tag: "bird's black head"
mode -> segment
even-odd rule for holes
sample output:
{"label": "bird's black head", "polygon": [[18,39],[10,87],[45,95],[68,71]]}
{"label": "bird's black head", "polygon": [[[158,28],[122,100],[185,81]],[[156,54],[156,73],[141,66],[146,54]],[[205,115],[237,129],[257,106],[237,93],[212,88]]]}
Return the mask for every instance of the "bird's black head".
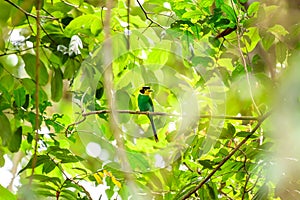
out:
{"label": "bird's black head", "polygon": [[152,91],[150,86],[146,86],[142,87],[142,89],[140,91],[140,93],[145,94],[146,90],[148,92],[152,92]]}

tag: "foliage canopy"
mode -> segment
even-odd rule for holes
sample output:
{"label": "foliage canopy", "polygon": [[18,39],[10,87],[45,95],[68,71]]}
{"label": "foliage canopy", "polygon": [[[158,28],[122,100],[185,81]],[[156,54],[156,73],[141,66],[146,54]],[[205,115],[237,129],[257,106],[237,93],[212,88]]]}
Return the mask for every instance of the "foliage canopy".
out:
{"label": "foliage canopy", "polygon": [[[14,178],[4,186],[0,186],[0,195],[12,199],[99,199],[103,195],[111,199],[299,199],[300,177],[298,160],[300,155],[297,135],[299,116],[299,71],[297,67],[300,29],[296,18],[300,16],[297,1],[201,0],[197,1],[187,0],[162,1],[156,0],[141,1],[51,0],[5,0],[0,2],[0,23],[2,27],[0,34],[0,154],[0,167],[4,166],[9,160],[13,161],[12,173]],[[156,111],[153,115],[160,141],[156,143],[152,137],[151,127],[145,113],[138,112],[137,97],[139,89],[145,85],[150,85],[154,90],[153,100]],[[15,177],[20,177],[20,183],[16,184]]]}

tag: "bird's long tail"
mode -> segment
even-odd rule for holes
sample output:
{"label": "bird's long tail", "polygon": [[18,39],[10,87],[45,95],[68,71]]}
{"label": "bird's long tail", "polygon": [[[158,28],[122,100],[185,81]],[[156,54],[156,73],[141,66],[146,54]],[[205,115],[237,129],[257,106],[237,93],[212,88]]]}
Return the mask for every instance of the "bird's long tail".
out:
{"label": "bird's long tail", "polygon": [[153,117],[149,115],[148,116],[148,117],[150,120],[153,132],[155,140],[157,143],[159,141],[156,131],[155,125],[154,124]]}

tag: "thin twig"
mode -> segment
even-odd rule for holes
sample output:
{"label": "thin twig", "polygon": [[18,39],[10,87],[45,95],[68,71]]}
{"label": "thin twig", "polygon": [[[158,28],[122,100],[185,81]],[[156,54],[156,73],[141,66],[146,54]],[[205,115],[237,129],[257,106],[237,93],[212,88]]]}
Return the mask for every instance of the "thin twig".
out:
{"label": "thin twig", "polygon": [[[37,19],[38,16],[36,15],[34,15],[28,12],[18,5],[13,2],[9,0],[3,0],[7,2],[19,10],[27,16],[33,17],[33,18]],[[39,18],[49,19],[54,20],[58,20],[58,18],[46,16],[43,16],[39,15]]]}
{"label": "thin twig", "polygon": [[247,67],[247,63],[241,47],[241,39],[242,33],[239,23],[240,25],[240,18],[237,19],[238,23],[238,27],[240,28],[237,28],[237,35],[238,49],[241,56],[244,68],[246,74],[246,78],[249,89],[251,100],[258,114],[261,115],[261,113],[255,101],[251,85],[251,83],[248,70]]}
{"label": "thin twig", "polygon": [[[59,187],[59,191],[60,190],[63,188],[65,182],[68,180],[72,182],[78,186],[84,191],[87,196],[88,199],[91,200],[92,200],[92,198],[90,194],[83,186],[79,184],[79,181],[75,181],[74,178],[69,178],[67,174],[63,168],[63,167],[60,163],[55,161],[49,154],[47,154],[52,161],[61,172],[65,178],[65,180],[63,184]],[[57,193],[57,199],[59,199],[60,193]]]}
{"label": "thin twig", "polygon": [[67,138],[70,132],[71,134],[73,133],[70,131],[69,132],[69,128],[70,128],[79,124],[85,121],[86,119],[86,117],[83,117],[82,119],[78,121],[68,125],[65,131],[65,135]]}
{"label": "thin twig", "polygon": [[250,179],[251,175],[252,174],[248,174],[246,179],[244,187],[242,196],[242,200],[246,199],[245,198],[245,194],[247,193],[247,185]]}
{"label": "thin twig", "polygon": [[30,50],[37,48],[34,46],[32,47],[31,47],[21,50],[7,50],[9,51],[13,51],[11,52],[5,52],[1,54],[0,53],[0,57],[8,55],[17,54]]}
{"label": "thin twig", "polygon": [[[200,115],[199,118],[218,119],[238,120],[249,120],[258,121],[259,119],[259,117],[249,116],[237,116],[219,115]],[[142,111],[122,110],[117,110],[114,112],[122,114],[129,114],[146,115],[150,115],[169,116],[179,117],[181,116],[177,114],[173,114],[162,112],[148,112]],[[87,116],[94,115],[102,114],[111,113],[111,110],[102,110],[96,111],[84,112],[84,110],[83,109],[81,115],[83,118],[78,121],[71,124],[67,126],[66,131],[65,130],[66,136],[67,136],[69,132],[69,128],[77,125],[85,121]]]}
{"label": "thin twig", "polygon": [[77,9],[79,8],[79,6],[72,4],[64,0],[60,0],[67,5]]}
{"label": "thin twig", "polygon": [[139,6],[143,12],[146,18],[146,19],[150,21],[150,23],[148,27],[152,26],[151,25],[151,24],[155,24],[160,27],[160,28],[165,29],[164,27],[157,22],[152,19],[148,16],[148,12],[147,12],[139,1],[140,0],[136,0],[139,5]]}
{"label": "thin twig", "polygon": [[182,199],[186,199],[188,198],[195,193],[208,181],[233,155],[239,150],[241,146],[245,144],[252,135],[259,129],[261,125],[264,121],[266,119],[270,116],[271,112],[269,112],[264,115],[260,117],[257,124],[253,129],[237,146],[222,160],[210,174],[206,177],[192,190],[187,193]]}
{"label": "thin twig", "polygon": [[258,173],[257,178],[252,187],[247,190],[246,189],[246,193],[247,193],[254,189],[258,182],[261,177],[261,173],[263,169],[264,168],[260,169],[260,171]]}
{"label": "thin twig", "polygon": [[[256,121],[260,118],[259,117],[249,116],[237,116],[219,115],[200,115],[199,118],[208,118],[219,119],[223,119],[242,120],[251,120]],[[182,115],[177,114],[173,114],[162,112],[149,112],[141,111],[123,110],[116,110],[117,113],[124,114],[138,114],[151,115],[170,116],[176,116],[178,117]],[[111,113],[111,111],[109,110],[100,110],[98,111],[93,111],[85,113],[82,113],[82,116],[87,116],[91,115],[100,114]]]}
{"label": "thin twig", "polygon": [[[153,115],[170,116],[177,116],[177,115],[165,113],[163,112],[150,112],[140,111],[124,110],[116,110],[117,113],[124,114],[136,114]],[[81,116],[87,116],[91,115],[100,114],[111,113],[111,110],[101,110],[97,111],[93,111],[81,114],[83,115]]]}

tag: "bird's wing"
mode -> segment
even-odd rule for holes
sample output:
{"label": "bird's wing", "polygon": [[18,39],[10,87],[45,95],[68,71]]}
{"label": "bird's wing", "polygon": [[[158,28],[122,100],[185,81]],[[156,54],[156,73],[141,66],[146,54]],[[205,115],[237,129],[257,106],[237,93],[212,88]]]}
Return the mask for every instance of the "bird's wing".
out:
{"label": "bird's wing", "polygon": [[149,100],[148,100],[152,110],[149,110],[153,112],[154,112],[154,108],[152,99],[149,97]]}

